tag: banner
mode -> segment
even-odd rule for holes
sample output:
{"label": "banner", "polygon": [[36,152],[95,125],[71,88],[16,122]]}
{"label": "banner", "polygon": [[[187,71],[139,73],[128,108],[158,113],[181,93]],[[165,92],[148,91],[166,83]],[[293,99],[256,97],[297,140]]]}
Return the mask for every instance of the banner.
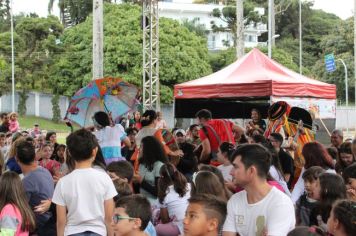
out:
{"label": "banner", "polygon": [[336,100],[334,99],[324,99],[312,98],[290,97],[279,97],[271,96],[271,103],[273,103],[279,101],[284,101],[288,103],[291,107],[299,107],[304,109],[310,112],[316,116],[321,118],[322,119],[336,119]]}

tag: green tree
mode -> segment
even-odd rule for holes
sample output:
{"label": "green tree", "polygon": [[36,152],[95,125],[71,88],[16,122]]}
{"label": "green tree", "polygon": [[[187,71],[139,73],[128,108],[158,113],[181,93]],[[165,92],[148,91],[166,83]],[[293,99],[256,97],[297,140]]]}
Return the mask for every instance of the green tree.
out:
{"label": "green tree", "polygon": [[10,0],[0,0],[0,32],[7,31],[10,26]]}
{"label": "green tree", "polygon": [[[231,47],[226,50],[223,50],[217,53],[211,53],[210,56],[210,63],[214,72],[215,72],[229,65],[234,62],[236,61],[235,55],[236,53],[235,48]],[[296,71],[299,69],[298,68],[297,64],[293,62],[293,57],[287,52],[283,49],[278,48],[274,47],[273,49],[272,47],[272,58],[280,64],[292,70]],[[267,54],[267,48],[265,47],[261,47],[263,48],[259,48],[263,53]],[[251,50],[251,48],[250,47],[247,51],[247,52]]]}
{"label": "green tree", "polygon": [[181,24],[185,27],[191,32],[197,33],[195,34],[197,35],[206,38],[208,33],[208,31],[205,26],[204,24],[200,23],[200,19],[199,18],[195,18],[191,20],[187,19],[183,19],[183,20]]}
{"label": "green tree", "polygon": [[[27,17],[22,16],[17,19],[17,23],[14,32],[15,68],[15,74],[16,88],[20,90],[19,110],[22,115],[26,110],[26,104],[27,94],[30,89],[39,89],[42,91],[52,91],[48,84],[48,68],[53,62],[50,56],[58,51],[55,40],[62,33],[63,27],[53,15],[47,18],[40,18],[32,14],[31,16]],[[5,32],[0,35],[0,56],[4,57],[7,64],[11,65],[11,47],[10,32]],[[11,74],[10,67],[4,71],[4,82],[10,82]],[[1,92],[7,91],[8,86],[0,86],[0,89],[5,89]]]}
{"label": "green tree", "polygon": [[[142,75],[142,32],[140,23],[141,15],[141,10],[140,6],[127,4],[105,4],[104,11],[104,76],[122,77],[127,81],[135,84],[141,87]],[[169,19],[161,18],[159,27],[160,35],[160,68],[161,102],[171,102],[172,96],[172,88],[174,84],[198,78],[211,72],[210,66],[208,62],[208,53],[206,45],[206,39],[198,36],[179,24],[179,22]],[[58,93],[70,96],[77,90],[88,83],[92,77],[92,17],[90,16],[86,21],[68,29],[64,33],[61,39],[63,43],[61,47],[67,51],[63,54],[58,56],[57,61],[51,69],[51,84],[56,87]]]}
{"label": "green tree", "polygon": [[[213,32],[231,32],[233,39],[234,45],[229,45],[229,41],[224,41],[225,46],[236,46],[236,19],[236,1],[232,1],[231,4],[225,7],[220,10],[219,8],[215,8],[212,13],[215,18],[219,18],[222,21],[227,25],[220,25],[215,21],[211,21],[211,25]],[[254,11],[254,8],[258,6],[256,2],[251,0],[249,1],[244,1],[244,8],[243,12],[244,16],[244,24],[247,25],[253,22],[261,22],[264,18],[257,13],[259,12]]]}
{"label": "green tree", "polygon": [[[344,67],[338,59],[342,59],[345,63],[348,69],[349,100],[353,102],[355,87],[354,74],[353,41],[353,19],[349,19],[342,22],[336,27],[331,31],[329,35],[325,35],[322,39],[320,45],[322,51],[318,59],[312,68],[312,72],[315,77],[319,78],[324,81],[329,83],[336,84],[337,88],[337,96],[339,100],[345,102],[345,76]],[[330,73],[326,71],[325,66],[324,55],[333,53],[336,60],[336,71]]]}
{"label": "green tree", "polygon": [[[60,12],[60,17],[61,21],[64,26],[72,26],[80,23],[85,21],[88,16],[92,13],[93,9],[93,1],[91,0],[58,0],[58,5]],[[48,13],[51,14],[54,5],[56,1],[57,0],[49,0],[48,5]],[[104,2],[115,2],[117,1],[108,0],[104,0]]]}

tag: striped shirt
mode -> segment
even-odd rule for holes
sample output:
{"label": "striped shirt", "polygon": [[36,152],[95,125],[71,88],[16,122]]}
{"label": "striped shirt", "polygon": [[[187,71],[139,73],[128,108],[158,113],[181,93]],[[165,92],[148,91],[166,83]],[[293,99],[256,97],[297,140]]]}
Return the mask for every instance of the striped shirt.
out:
{"label": "striped shirt", "polygon": [[121,149],[121,141],[125,139],[127,136],[122,125],[118,124],[114,125],[116,126],[110,127],[112,126],[107,126],[95,132],[94,133],[94,134],[98,140],[100,146],[102,150],[102,151],[106,164],[116,161],[126,160],[123,156],[122,158]]}

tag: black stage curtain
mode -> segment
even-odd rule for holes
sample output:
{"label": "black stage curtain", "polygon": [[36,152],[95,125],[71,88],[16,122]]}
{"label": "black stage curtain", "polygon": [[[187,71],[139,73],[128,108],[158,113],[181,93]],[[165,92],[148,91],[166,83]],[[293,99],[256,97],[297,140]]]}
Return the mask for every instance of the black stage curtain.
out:
{"label": "black stage curtain", "polygon": [[250,118],[252,109],[255,108],[261,112],[262,118],[267,118],[267,113],[269,106],[269,98],[268,97],[264,98],[248,98],[212,99],[175,99],[175,118],[195,118],[196,112],[202,109],[207,109],[211,111],[213,115],[213,118]]}

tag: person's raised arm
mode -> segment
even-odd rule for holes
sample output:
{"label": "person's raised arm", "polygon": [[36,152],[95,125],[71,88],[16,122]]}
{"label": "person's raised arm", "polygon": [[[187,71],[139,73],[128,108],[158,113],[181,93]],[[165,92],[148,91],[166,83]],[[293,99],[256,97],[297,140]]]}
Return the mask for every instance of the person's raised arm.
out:
{"label": "person's raised arm", "polygon": [[131,143],[128,137],[126,137],[123,139],[123,143],[124,143],[126,147],[130,148],[131,147]]}

